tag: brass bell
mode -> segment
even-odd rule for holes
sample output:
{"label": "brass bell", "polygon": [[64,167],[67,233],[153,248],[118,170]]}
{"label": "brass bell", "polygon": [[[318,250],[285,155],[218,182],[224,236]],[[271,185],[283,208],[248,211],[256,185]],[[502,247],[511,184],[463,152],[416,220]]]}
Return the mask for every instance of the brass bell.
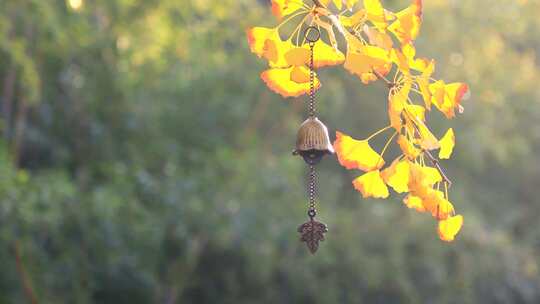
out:
{"label": "brass bell", "polygon": [[306,163],[313,165],[319,162],[325,154],[333,154],[334,150],[330,141],[327,127],[316,117],[310,117],[302,123],[297,134],[296,148],[293,152],[294,155],[301,155]]}

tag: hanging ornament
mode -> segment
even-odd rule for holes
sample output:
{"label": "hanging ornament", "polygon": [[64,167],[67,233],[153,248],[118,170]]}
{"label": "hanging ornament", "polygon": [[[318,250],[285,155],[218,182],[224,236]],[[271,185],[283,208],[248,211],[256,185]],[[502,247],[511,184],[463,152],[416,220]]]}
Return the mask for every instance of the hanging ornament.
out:
{"label": "hanging ornament", "polygon": [[309,202],[307,214],[310,219],[298,227],[298,231],[301,235],[301,241],[305,243],[312,254],[316,252],[319,246],[319,241],[324,241],[324,234],[329,230],[325,224],[314,220],[317,214],[316,203],[316,178],[315,165],[319,163],[325,154],[333,154],[334,150],[330,141],[327,127],[316,117],[315,105],[314,74],[314,43],[320,39],[320,32],[317,27],[311,26],[305,30],[305,38],[308,42],[310,49],[310,60],[309,64],[310,74],[310,87],[308,109],[308,117],[301,125],[297,135],[296,148],[292,154],[302,156],[307,165],[309,170],[308,177],[308,196]]}

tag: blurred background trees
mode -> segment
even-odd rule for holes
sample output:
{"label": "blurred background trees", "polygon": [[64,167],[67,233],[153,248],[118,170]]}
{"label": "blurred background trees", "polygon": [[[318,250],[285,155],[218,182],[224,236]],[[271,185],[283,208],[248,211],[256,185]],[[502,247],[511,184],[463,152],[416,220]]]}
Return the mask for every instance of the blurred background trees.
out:
{"label": "blurred background trees", "polygon": [[[540,178],[540,74],[538,58],[540,54],[540,3],[531,0],[425,1],[424,23],[417,47],[420,54],[437,59],[437,77],[468,82],[473,94],[464,103],[466,113],[449,122],[435,114],[430,118],[440,134],[451,125],[456,129],[457,143],[454,159],[444,164],[454,181],[452,201],[465,217],[464,229],[453,244],[439,242],[431,218],[407,210],[398,194],[388,201],[362,200],[349,183],[359,173],[347,172],[331,159],[326,159],[320,171],[320,218],[330,226],[328,237],[314,257],[299,242],[295,227],[305,219],[304,164],[290,155],[296,130],[304,115],[303,99],[284,100],[267,90],[258,77],[265,64],[249,54],[244,32],[249,25],[274,22],[267,1],[239,0],[113,0],[0,0],[0,100],[1,105],[0,178],[0,303],[26,303],[33,298],[40,303],[538,303],[540,299],[540,200],[536,193]],[[362,86],[356,77],[330,69],[321,72],[324,86],[320,93],[320,114],[329,127],[362,137],[386,124],[384,85]],[[401,0],[384,2],[399,9],[407,4]]]}

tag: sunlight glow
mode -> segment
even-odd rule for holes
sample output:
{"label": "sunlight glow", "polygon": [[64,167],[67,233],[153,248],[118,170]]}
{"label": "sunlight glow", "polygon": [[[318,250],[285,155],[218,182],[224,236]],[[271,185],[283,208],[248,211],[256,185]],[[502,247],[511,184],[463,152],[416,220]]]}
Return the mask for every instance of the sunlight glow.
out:
{"label": "sunlight glow", "polygon": [[83,4],[83,0],[68,0],[68,3],[69,5],[72,9],[77,11],[80,10]]}

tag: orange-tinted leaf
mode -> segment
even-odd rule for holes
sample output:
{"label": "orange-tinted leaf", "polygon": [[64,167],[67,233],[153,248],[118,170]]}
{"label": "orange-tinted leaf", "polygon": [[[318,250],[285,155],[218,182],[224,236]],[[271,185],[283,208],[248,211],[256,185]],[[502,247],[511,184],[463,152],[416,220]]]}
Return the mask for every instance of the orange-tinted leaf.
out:
{"label": "orange-tinted leaf", "polygon": [[262,57],[264,53],[264,48],[266,40],[269,38],[277,40],[279,39],[279,34],[275,28],[253,27],[246,31],[248,42],[251,51],[260,57]]}
{"label": "orange-tinted leaf", "polygon": [[353,183],[355,189],[361,192],[364,198],[372,197],[377,198],[386,198],[390,195],[387,187],[381,177],[379,170],[375,170],[366,173],[359,177],[354,180]]}
{"label": "orange-tinted leaf", "polygon": [[441,139],[440,141],[440,145],[439,158],[442,159],[449,159],[452,153],[455,143],[455,137],[454,132],[452,128],[450,128]]}
{"label": "orange-tinted leaf", "polygon": [[334,147],[339,161],[341,165],[348,169],[359,169],[365,171],[369,171],[381,168],[385,163],[381,156],[371,148],[367,140],[356,140],[338,131],[336,134],[336,140],[334,143]]}
{"label": "orange-tinted leaf", "polygon": [[290,41],[282,41],[279,35],[275,36],[271,34],[266,40],[264,44],[263,53],[263,57],[267,59],[269,62],[270,67],[277,68],[282,68],[290,66],[285,58],[285,54],[291,50],[294,47]]}
{"label": "orange-tinted leaf", "polygon": [[425,167],[414,163],[410,163],[409,170],[409,181],[408,185],[410,192],[414,195],[422,198],[426,198],[431,188],[435,183],[440,182],[442,178],[439,172],[435,168],[429,167]]}
{"label": "orange-tinted leaf", "polygon": [[310,70],[304,66],[296,66],[292,68],[291,75],[291,80],[298,83],[308,83],[310,80]]}
{"label": "orange-tinted leaf", "polygon": [[401,135],[400,135],[397,141],[398,144],[400,148],[403,153],[408,159],[413,160],[417,157],[418,157],[421,151],[414,146],[414,144],[409,141],[405,136]]}
{"label": "orange-tinted leaf", "polygon": [[389,96],[389,103],[388,112],[391,126],[395,128],[399,132],[402,127],[402,118],[401,114],[405,108],[411,87],[412,82],[410,80],[406,80],[402,86],[397,90],[392,90]]}
{"label": "orange-tinted leaf", "polygon": [[294,47],[286,52],[284,56],[287,63],[291,66],[302,66],[308,64],[308,63],[310,59],[310,53],[309,49],[302,47]]}
{"label": "orange-tinted leaf", "polygon": [[385,183],[392,187],[397,193],[403,193],[409,191],[408,187],[409,177],[409,162],[406,160],[402,160],[396,159],[389,167],[382,171],[381,175]]}
{"label": "orange-tinted leaf", "polygon": [[303,7],[303,0],[271,0],[272,6],[272,12],[278,19],[282,19],[283,17],[293,13]]}
{"label": "orange-tinted leaf", "polygon": [[432,96],[431,100],[434,105],[448,118],[453,118],[455,115],[455,108],[459,108],[461,107],[460,103],[464,95],[468,90],[468,86],[463,83],[456,83],[446,84],[441,80],[436,82],[429,85],[429,89]]}
{"label": "orange-tinted leaf", "polygon": [[355,74],[360,77],[366,73],[372,73],[375,71],[382,75],[386,75],[391,69],[391,62],[387,51],[381,48],[374,46],[364,46],[358,49],[349,46],[348,48],[347,55],[344,66],[350,73]]}
{"label": "orange-tinted leaf", "polygon": [[422,0],[413,0],[413,2],[410,6],[396,14],[397,19],[393,23],[388,26],[388,30],[392,32],[401,43],[401,44],[405,44],[410,42],[414,40],[418,35],[420,28],[422,20]]}
{"label": "orange-tinted leaf", "polygon": [[[309,80],[309,76],[307,79],[308,81],[300,83],[294,80],[306,80],[305,76],[302,76],[302,70],[294,67],[288,68],[275,68],[264,71],[261,75],[262,79],[271,90],[285,97],[296,97],[308,93],[310,89]],[[319,80],[315,77],[315,89],[319,89],[320,85]],[[293,75],[293,69],[295,73]]]}
{"label": "orange-tinted leaf", "polygon": [[463,219],[462,215],[457,215],[438,222],[438,233],[441,240],[449,242],[454,240],[455,236],[459,233],[463,224]]}
{"label": "orange-tinted leaf", "polygon": [[363,30],[364,32],[367,36],[369,40],[369,43],[375,46],[382,48],[386,50],[391,50],[393,45],[393,42],[390,36],[387,34],[367,25],[364,25]]}

